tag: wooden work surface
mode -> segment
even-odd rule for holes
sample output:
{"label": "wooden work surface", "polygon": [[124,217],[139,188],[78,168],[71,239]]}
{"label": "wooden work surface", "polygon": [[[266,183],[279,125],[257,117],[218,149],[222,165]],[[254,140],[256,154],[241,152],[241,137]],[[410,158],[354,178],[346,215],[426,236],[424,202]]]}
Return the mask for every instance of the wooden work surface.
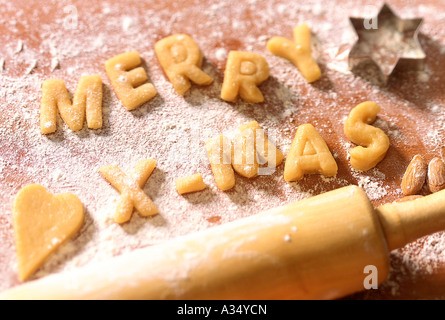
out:
{"label": "wooden work surface", "polygon": [[[17,285],[11,206],[14,196],[21,187],[30,183],[41,183],[54,192],[73,192],[83,201],[87,212],[86,222],[80,233],[44,265],[34,278],[83,266],[176,237],[254,214],[267,209],[351,184],[362,186],[375,206],[402,198],[400,183],[406,167],[414,154],[420,154],[428,161],[440,154],[445,128],[443,105],[445,98],[445,41],[443,0],[387,1],[398,15],[405,18],[424,17],[419,39],[426,54],[425,72],[398,71],[391,77],[387,86],[375,86],[348,72],[347,54],[356,39],[348,17],[377,13],[383,3],[372,1],[365,3],[337,0],[328,2],[303,0],[294,2],[251,0],[227,1],[95,1],[76,0],[66,4],[59,1],[14,1],[0,0],[0,86],[0,243],[0,291]],[[278,147],[286,154],[299,124],[312,123],[324,138],[336,159],[339,169],[337,177],[328,179],[316,175],[308,176],[296,183],[287,184],[282,177],[283,165],[272,176],[263,176],[250,180],[237,176],[237,187],[225,194],[215,187],[203,144],[209,137],[234,130],[241,124],[255,119],[274,136]],[[437,234],[418,241],[391,254],[391,274],[379,289],[355,294],[351,299],[445,299],[445,234]],[[57,133],[46,137],[39,134],[39,107],[42,81],[49,78],[62,78],[72,94],[79,78],[82,74],[100,74],[104,84],[104,127],[98,131],[83,130],[78,133],[70,132],[61,121]],[[135,214],[130,222],[118,227],[108,219],[115,207],[117,194],[98,173],[99,166],[117,163],[124,171],[129,170],[143,157],[157,159],[158,166],[144,189],[159,207],[160,214],[152,218],[143,218]],[[194,87],[183,98],[176,95],[164,74],[154,53],[154,42],[174,33],[187,33],[196,40],[204,54],[204,70],[216,79],[210,87]],[[344,119],[355,105],[366,100],[376,101],[383,108],[375,124],[389,136],[391,145],[385,159],[373,170],[364,173],[353,171],[348,162],[348,150],[353,146],[343,134]],[[231,50],[251,51],[264,55],[270,64],[271,76],[261,87],[266,102],[260,104],[226,103],[219,98],[227,54]],[[139,50],[143,65],[159,94],[133,113],[126,111],[115,96],[104,70],[104,62],[110,57],[129,50]],[[315,55],[324,75],[314,84],[307,84],[294,66],[268,52],[265,45],[268,39],[277,35],[292,39],[292,27],[304,21],[312,28]],[[174,192],[174,179],[200,171],[210,187],[202,193],[181,197]]]}

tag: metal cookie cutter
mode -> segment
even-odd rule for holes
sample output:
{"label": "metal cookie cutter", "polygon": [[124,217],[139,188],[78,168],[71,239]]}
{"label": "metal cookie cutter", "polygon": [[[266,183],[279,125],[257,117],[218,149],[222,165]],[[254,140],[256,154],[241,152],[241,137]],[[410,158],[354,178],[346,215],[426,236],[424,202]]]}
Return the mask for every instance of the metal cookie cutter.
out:
{"label": "metal cookie cutter", "polygon": [[418,33],[423,20],[422,18],[410,19],[402,19],[395,15],[391,8],[386,4],[384,4],[377,16],[371,19],[361,18],[349,18],[359,38],[352,48],[349,55],[349,67],[352,72],[375,84],[386,85],[391,74],[397,69],[404,71],[412,70],[421,72],[424,68],[424,61],[426,56],[418,40]]}

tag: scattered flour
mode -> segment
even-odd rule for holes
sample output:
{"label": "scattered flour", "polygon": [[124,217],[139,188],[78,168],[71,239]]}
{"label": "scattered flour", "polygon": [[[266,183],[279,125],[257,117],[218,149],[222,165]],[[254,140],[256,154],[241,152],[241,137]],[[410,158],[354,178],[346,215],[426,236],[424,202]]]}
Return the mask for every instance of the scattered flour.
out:
{"label": "scattered flour", "polygon": [[[77,8],[79,16],[77,29],[63,29],[65,2],[51,1],[43,8],[29,8],[15,2],[2,0],[0,4],[0,26],[7,26],[9,32],[0,33],[0,39],[5,45],[0,50],[0,102],[2,106],[0,117],[0,177],[2,192],[0,196],[0,236],[3,248],[0,252],[0,290],[17,285],[11,213],[11,202],[19,189],[29,183],[40,183],[55,193],[74,192],[85,205],[87,216],[81,232],[49,259],[33,278],[37,278],[102,260],[213,226],[256,214],[261,211],[351,184],[362,186],[374,205],[400,197],[399,181],[377,169],[364,173],[353,171],[348,164],[348,150],[354,146],[343,137],[342,125],[350,109],[366,99],[373,100],[382,106],[382,114],[375,124],[387,133],[394,149],[413,145],[432,154],[442,144],[445,125],[442,96],[432,91],[433,84],[445,82],[442,76],[436,77],[431,66],[426,73],[412,75],[421,83],[410,88],[402,81],[385,90],[381,90],[352,75],[347,68],[347,55],[355,39],[348,22],[349,15],[360,15],[359,4],[336,1],[343,9],[338,11],[335,4],[325,6],[316,1],[304,0],[294,4],[284,0],[243,2],[239,7],[224,1],[190,1],[183,4],[182,13],[173,12],[161,1],[143,7],[111,1],[94,2],[83,0],[72,1]],[[229,134],[241,124],[254,119],[273,133],[278,148],[287,153],[298,125],[312,122],[327,141],[340,167],[338,177],[308,176],[298,182],[286,183],[283,178],[283,165],[272,175],[249,180],[238,177],[235,189],[225,193],[216,188],[204,148],[207,139],[221,133]],[[57,134],[43,137],[39,131],[39,107],[41,84],[47,78],[62,78],[72,94],[82,74],[100,74],[104,82],[104,128],[96,131],[85,129],[74,133],[59,119]],[[176,95],[153,54],[153,46],[158,37],[179,32],[192,34],[205,55],[203,69],[216,79],[209,87],[194,87],[183,97]],[[130,222],[121,226],[111,220],[119,195],[98,173],[101,165],[116,164],[125,172],[129,172],[140,158],[155,158],[159,164],[143,189],[160,208],[160,214],[148,219],[134,213]],[[256,51],[268,59],[272,78],[261,88],[267,100],[263,106],[239,102],[232,104],[221,101],[219,97],[226,57],[231,49]],[[113,92],[103,68],[104,60],[127,50],[138,50],[144,59],[144,67],[159,93],[153,100],[132,112],[126,111]],[[278,35],[292,38],[292,29],[296,23],[304,20],[312,22],[317,54],[324,76],[317,84],[309,85],[292,64],[267,52],[264,45],[270,37]],[[400,277],[433,273],[445,263],[445,235],[437,234],[392,253],[393,270],[386,284],[394,295],[399,294]],[[174,179],[200,171],[209,187],[206,191],[181,197],[174,190]],[[431,59],[431,63],[443,60],[445,32],[434,27],[441,19],[440,14],[426,21],[423,32],[439,42],[441,59]],[[416,16],[420,13],[431,14],[435,9],[425,6],[420,9],[403,9],[401,15]],[[291,241],[296,228],[283,237],[284,241]],[[244,43],[237,40],[247,31],[250,35]],[[192,17],[197,24],[185,23],[183,16]],[[400,112],[404,107],[411,110],[412,118]],[[401,122],[415,128],[416,132],[408,132]],[[403,157],[392,156],[402,167]],[[422,131],[420,142],[415,137]],[[25,38],[23,29],[31,35]]]}

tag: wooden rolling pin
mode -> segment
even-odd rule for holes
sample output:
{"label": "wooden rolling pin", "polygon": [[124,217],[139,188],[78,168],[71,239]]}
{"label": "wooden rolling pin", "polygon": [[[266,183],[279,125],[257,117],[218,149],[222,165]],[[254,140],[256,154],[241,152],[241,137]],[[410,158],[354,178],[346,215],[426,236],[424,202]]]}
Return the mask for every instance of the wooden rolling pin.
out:
{"label": "wooden rolling pin", "polygon": [[53,275],[15,287],[0,294],[0,299],[329,299],[341,297],[364,289],[365,266],[372,265],[378,269],[378,283],[383,282],[387,278],[389,267],[389,251],[400,247],[422,236],[445,229],[445,190],[410,202],[386,204],[374,210],[364,191],[357,186],[349,186],[301,201],[161,244],[136,251],[110,260],[73,271]]}

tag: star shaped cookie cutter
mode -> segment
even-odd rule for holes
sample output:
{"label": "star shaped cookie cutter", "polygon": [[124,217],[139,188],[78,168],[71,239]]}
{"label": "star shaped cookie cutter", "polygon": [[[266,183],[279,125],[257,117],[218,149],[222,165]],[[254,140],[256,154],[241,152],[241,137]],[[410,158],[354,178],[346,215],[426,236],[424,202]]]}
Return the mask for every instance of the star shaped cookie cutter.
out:
{"label": "star shaped cookie cutter", "polygon": [[352,72],[373,83],[386,85],[391,75],[395,70],[410,71],[420,71],[424,70],[424,61],[426,56],[422,48],[418,39],[419,30],[423,20],[422,18],[408,19],[400,19],[387,4],[384,4],[376,17],[368,19],[366,18],[356,18],[350,17],[350,21],[356,32],[358,39],[352,48],[349,54],[349,67]]}

